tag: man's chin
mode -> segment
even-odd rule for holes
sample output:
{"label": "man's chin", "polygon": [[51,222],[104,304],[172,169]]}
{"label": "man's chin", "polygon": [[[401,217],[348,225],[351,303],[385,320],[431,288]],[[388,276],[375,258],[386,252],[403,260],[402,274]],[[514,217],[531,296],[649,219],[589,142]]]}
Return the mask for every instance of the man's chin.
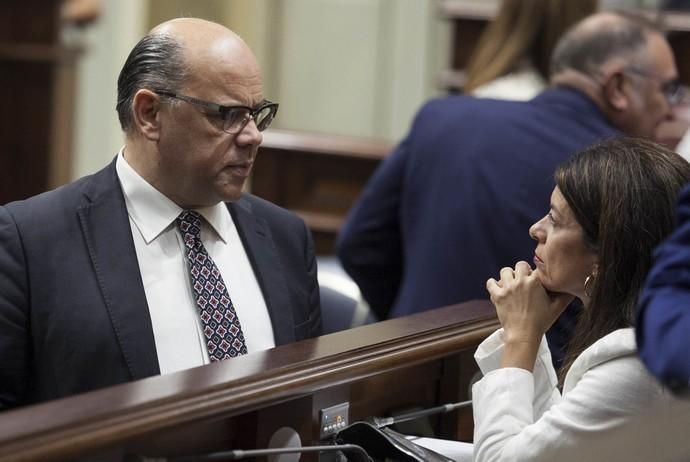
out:
{"label": "man's chin", "polygon": [[220,202],[235,202],[239,200],[242,196],[245,190],[237,188],[233,188],[232,190],[227,190],[221,191],[218,196]]}

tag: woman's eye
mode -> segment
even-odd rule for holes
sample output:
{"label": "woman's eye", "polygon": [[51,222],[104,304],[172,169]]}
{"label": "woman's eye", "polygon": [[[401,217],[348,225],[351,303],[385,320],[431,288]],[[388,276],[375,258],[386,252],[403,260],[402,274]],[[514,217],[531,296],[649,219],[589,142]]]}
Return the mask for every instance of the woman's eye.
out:
{"label": "woman's eye", "polygon": [[550,212],[547,214],[549,221],[553,224],[555,224],[555,220],[553,216],[552,212]]}

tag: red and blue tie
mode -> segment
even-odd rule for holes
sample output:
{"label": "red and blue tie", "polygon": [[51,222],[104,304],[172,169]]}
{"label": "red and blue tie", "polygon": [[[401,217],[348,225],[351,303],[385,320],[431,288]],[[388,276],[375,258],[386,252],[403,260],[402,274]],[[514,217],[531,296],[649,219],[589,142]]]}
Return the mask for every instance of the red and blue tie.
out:
{"label": "red and blue tie", "polygon": [[248,352],[240,323],[226,287],[218,268],[206,250],[200,238],[201,226],[201,217],[198,212],[186,210],[181,213],[176,220],[184,242],[192,288],[203,325],[203,329],[207,342],[208,351],[211,362],[238,356]]}

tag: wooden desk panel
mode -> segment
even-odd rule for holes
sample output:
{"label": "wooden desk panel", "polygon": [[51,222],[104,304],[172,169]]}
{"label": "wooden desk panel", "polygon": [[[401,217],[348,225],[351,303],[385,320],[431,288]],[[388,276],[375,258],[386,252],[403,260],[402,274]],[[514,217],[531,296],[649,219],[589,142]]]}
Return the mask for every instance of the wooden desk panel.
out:
{"label": "wooden desk panel", "polygon": [[497,13],[497,4],[468,4],[461,1],[451,0],[442,0],[438,2],[439,14],[441,18],[451,22],[452,38],[451,55],[448,62],[450,67],[440,75],[440,87],[450,91],[457,92],[462,90],[465,79],[464,71],[475,49],[479,39],[488,24]]}
{"label": "wooden desk panel", "polygon": [[75,83],[76,62],[81,50],[60,44],[60,2],[53,0],[5,0],[0,3],[0,150],[0,204],[34,195],[67,182],[70,175],[72,126]]}
{"label": "wooden desk panel", "polygon": [[386,141],[290,131],[270,130],[266,132],[253,169],[251,184],[252,193],[293,211],[303,218],[313,233],[317,254],[334,254],[336,234],[342,225],[346,214],[357,198],[366,183],[382,159],[393,149],[393,145]]}
{"label": "wooden desk panel", "polygon": [[[319,440],[318,415],[320,409],[344,401],[350,401],[350,421],[359,420],[372,415],[385,415],[391,410],[412,404],[424,407],[467,398],[466,386],[476,369],[471,359],[475,346],[498,326],[491,303],[482,301],[466,303],[361,327],[178,373],[155,377],[0,414],[0,460],[63,460],[67,458],[120,461],[127,454],[137,453],[152,456],[165,456],[231,449],[246,449],[267,446],[271,434],[280,426],[289,425],[297,430],[304,445],[313,444]],[[437,419],[437,434],[449,437],[471,437],[471,416],[466,412]]]}

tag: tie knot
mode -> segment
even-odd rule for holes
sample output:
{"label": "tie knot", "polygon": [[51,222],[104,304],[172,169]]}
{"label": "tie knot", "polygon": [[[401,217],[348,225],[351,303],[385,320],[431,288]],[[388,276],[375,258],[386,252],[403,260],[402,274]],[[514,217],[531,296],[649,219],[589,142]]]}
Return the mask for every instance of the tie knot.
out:
{"label": "tie knot", "polygon": [[185,241],[189,240],[191,238],[200,239],[201,225],[201,217],[198,212],[191,210],[184,210],[176,219],[177,225],[181,232]]}

